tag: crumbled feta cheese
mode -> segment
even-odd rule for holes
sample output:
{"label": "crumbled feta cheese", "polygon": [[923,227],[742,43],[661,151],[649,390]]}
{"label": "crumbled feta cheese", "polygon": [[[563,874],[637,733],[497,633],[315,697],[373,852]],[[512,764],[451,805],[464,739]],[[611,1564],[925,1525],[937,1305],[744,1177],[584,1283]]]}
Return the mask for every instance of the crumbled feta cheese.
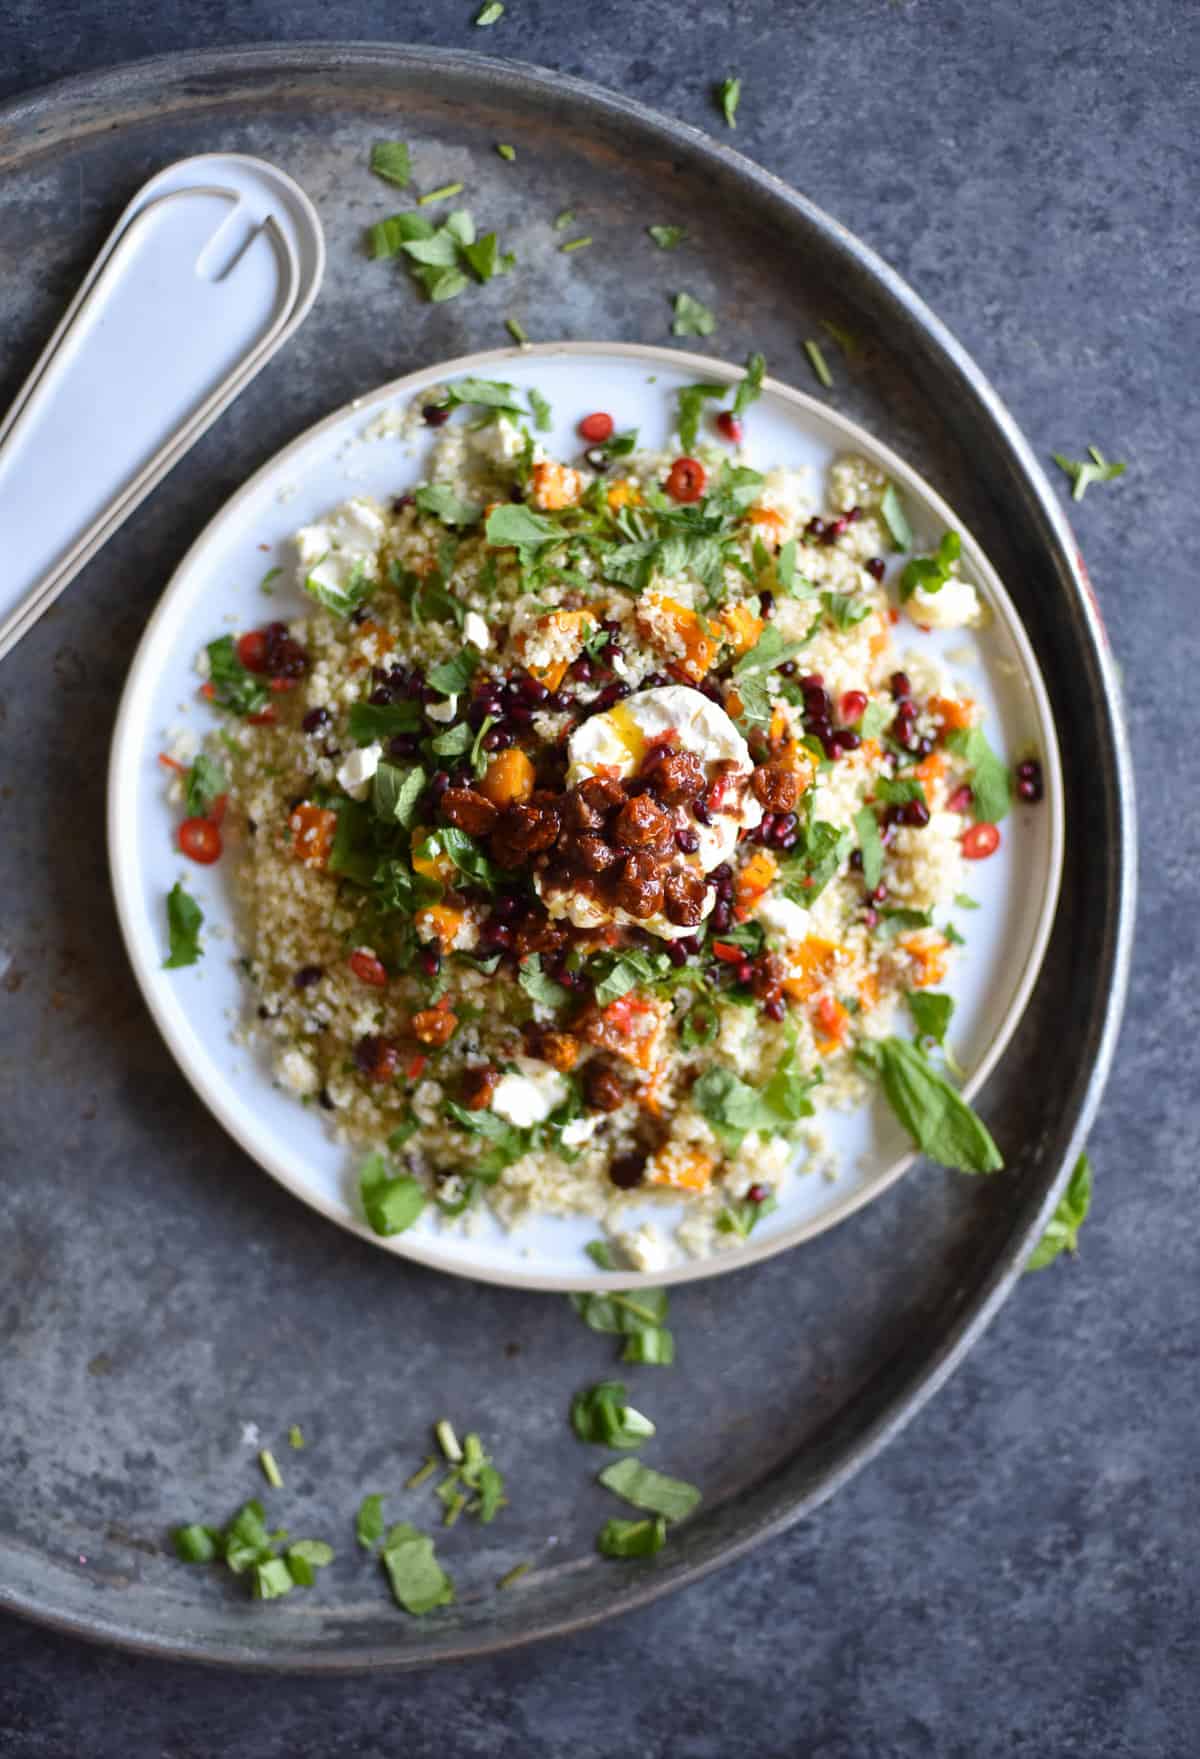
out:
{"label": "crumbled feta cheese", "polygon": [[636,1269],[644,1271],[656,1271],[664,1269],[671,1261],[672,1255],[670,1244],[652,1224],[646,1224],[634,1232],[624,1233],[617,1236],[617,1242],[622,1252]]}
{"label": "crumbled feta cheese", "polygon": [[790,943],[802,941],[809,932],[810,919],[808,911],[802,906],[786,898],[769,896],[758,905],[755,915],[769,935],[776,935]]}
{"label": "crumbled feta cheese", "polygon": [[491,1101],[491,1110],[518,1128],[527,1128],[544,1121],[567,1097],[568,1090],[561,1074],[532,1059],[518,1058],[517,1072],[504,1074],[497,1085]]}
{"label": "crumbled feta cheese", "polygon": [[907,607],[910,616],[920,625],[942,629],[947,629],[971,626],[980,620],[982,606],[972,583],[958,576],[950,576],[936,592],[927,592],[924,587],[918,587],[909,600]]}
{"label": "crumbled feta cheese", "polygon": [[462,631],[464,642],[486,652],[491,643],[491,631],[485,619],[475,611],[468,611],[465,616]]}
{"label": "crumbled feta cheese", "polygon": [[445,702],[426,705],[426,715],[437,723],[448,724],[456,718],[458,698],[452,695]]}
{"label": "crumbled feta cheese", "polygon": [[382,748],[377,742],[363,748],[352,751],[341,764],[337,772],[337,779],[341,787],[354,799],[361,800],[366,798],[370,782],[378,767],[382,754]]}
{"label": "crumbled feta cheese", "polygon": [[276,1061],[275,1068],[276,1076],[282,1084],[298,1095],[307,1095],[316,1092],[320,1085],[320,1078],[310,1059],[300,1049],[290,1048],[282,1053]]}
{"label": "crumbled feta cheese", "polygon": [[569,1148],[579,1147],[591,1140],[599,1127],[600,1117],[594,1114],[573,1120],[563,1127],[560,1139],[563,1146]]}
{"label": "crumbled feta cheese", "polygon": [[387,532],[386,519],[379,505],[365,497],[355,497],[343,504],[323,521],[301,528],[295,535],[301,584],[310,579],[333,592],[346,593],[357,573],[375,581],[379,573],[378,552]]}

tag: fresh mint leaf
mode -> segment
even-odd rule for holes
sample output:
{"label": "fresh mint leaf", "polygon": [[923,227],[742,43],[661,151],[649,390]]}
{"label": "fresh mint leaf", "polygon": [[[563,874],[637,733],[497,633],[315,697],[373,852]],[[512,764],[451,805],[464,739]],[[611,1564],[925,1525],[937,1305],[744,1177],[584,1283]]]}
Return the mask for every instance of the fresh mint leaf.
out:
{"label": "fresh mint leaf", "polygon": [[204,817],[209,813],[218,797],[227,792],[229,784],[225,773],[221,766],[203,753],[199,753],[188,771],[185,786],[185,811],[188,816]]}
{"label": "fresh mint leaf", "polygon": [[530,387],[527,392],[529,406],[534,418],[535,427],[541,432],[548,432],[553,425],[552,409],[548,400],[535,388]]}
{"label": "fresh mint leaf", "polygon": [[518,985],[535,1005],[556,1013],[571,1002],[571,992],[563,985],[555,981],[544,971],[541,956],[534,954],[523,960],[518,968]]}
{"label": "fresh mint leaf", "polygon": [[504,273],[511,267],[514,260],[510,255],[502,256],[499,249],[497,234],[493,231],[483,235],[476,241],[463,247],[462,255],[481,283],[486,283],[499,274]]}
{"label": "fresh mint leaf", "polygon": [[813,1106],[808,1096],[821,1079],[819,1072],[811,1075],[797,1068],[794,1052],[788,1052],[761,1087],[746,1082],[724,1065],[713,1065],[705,1069],[692,1089],[692,1100],[728,1152],[736,1152],[748,1133],[786,1134],[802,1119],[813,1115]]}
{"label": "fresh mint leaf", "polygon": [[915,557],[908,562],[901,575],[900,592],[902,602],[907,602],[919,588],[929,594],[936,593],[945,585],[961,555],[961,537],[956,531],[946,531],[940,541],[937,552],[932,555]]}
{"label": "fresh mint leaf", "polygon": [[786,642],[775,625],[767,623],[754,647],[738,660],[732,670],[732,675],[738,682],[752,675],[770,672],[796,655],[803,647],[803,642]]}
{"label": "fresh mint leaf", "polygon": [[1077,1251],[1079,1232],[1090,1211],[1093,1183],[1089,1155],[1081,1154],[1073,1170],[1066,1190],[1051,1220],[1026,1265],[1027,1272],[1046,1268],[1066,1250],[1073,1254]]}
{"label": "fresh mint leaf", "polygon": [[460,756],[465,754],[471,749],[473,742],[473,735],[469,724],[464,721],[448,728],[432,736],[429,742],[430,750],[438,756]]}
{"label": "fresh mint leaf", "polygon": [[777,1200],[772,1193],[758,1202],[748,1198],[736,1201],[722,1208],[716,1219],[716,1228],[722,1232],[735,1234],[743,1240],[749,1237],[757,1223],[778,1208]]}
{"label": "fresh mint leaf", "polygon": [[435,833],[443,851],[463,874],[475,884],[489,891],[494,891],[504,878],[503,871],[491,862],[475,840],[469,834],[454,827],[443,826]]}
{"label": "fresh mint leaf", "polygon": [[411,829],[416,821],[417,810],[428,780],[425,772],[419,765],[408,769],[381,761],[374,775],[372,786],[372,809],[376,817],[385,821],[398,823],[406,829]]}
{"label": "fresh mint leaf", "polygon": [[570,1416],[575,1435],[582,1441],[606,1447],[621,1449],[635,1449],[655,1434],[655,1426],[649,1419],[628,1404],[626,1388],[622,1382],[604,1381],[577,1395],[572,1402]]}
{"label": "fresh mint leaf", "polygon": [[972,1173],[989,1173],[1003,1168],[1003,1157],[982,1120],[947,1081],[935,1071],[920,1048],[908,1040],[892,1036],[859,1046],[858,1060],[878,1073],[884,1092],[896,1116],[921,1151],[943,1166]]}
{"label": "fresh mint leaf", "polygon": [[620,1559],[655,1555],[666,1541],[667,1525],[663,1517],[657,1516],[641,1521],[610,1519],[601,1530],[597,1538],[597,1549],[603,1556]]}
{"label": "fresh mint leaf", "polygon": [[892,710],[879,701],[873,701],[868,704],[860,721],[858,730],[862,739],[878,738],[891,722]]}
{"label": "fresh mint leaf", "polygon": [[251,1585],[254,1598],[264,1600],[280,1597],[292,1591],[297,1583],[283,1558],[273,1557],[263,1562],[255,1563],[252,1567]]}
{"label": "fresh mint leaf", "polygon": [[676,337],[707,337],[715,331],[716,321],[714,313],[686,291],[679,291],[674,300],[672,332]]}
{"label": "fresh mint leaf", "polygon": [[213,688],[212,700],[217,706],[243,717],[260,711],[270,698],[269,688],[260,678],[246,669],[238,656],[234,636],[226,635],[208,644],[206,650],[209,666],[209,681]]}
{"label": "fresh mint leaf", "polygon": [[946,737],[946,746],[966,761],[971,773],[972,811],[976,822],[997,823],[1007,815],[1010,806],[1012,781],[1009,769],[991,747],[981,727],[973,726],[969,728],[952,730]]}
{"label": "fresh mint leaf", "polygon": [[378,742],[382,743],[393,736],[420,731],[423,724],[420,705],[411,699],[388,704],[356,703],[351,706],[348,717],[348,731],[357,746],[362,747]]}
{"label": "fresh mint leaf", "polygon": [[468,646],[451,659],[432,666],[427,672],[427,682],[445,697],[462,695],[471,684],[480,663],[480,655],[477,649]]}
{"label": "fresh mint leaf", "polygon": [[903,805],[914,801],[927,804],[923,783],[914,777],[902,777],[890,778],[881,776],[876,778],[873,789],[876,800],[885,805]]}
{"label": "fresh mint leaf", "polygon": [[650,225],[646,229],[653,241],[661,250],[670,251],[676,249],[688,236],[684,227],[673,225]]}
{"label": "fresh mint leaf", "polygon": [[488,515],[485,531],[487,543],[494,547],[516,547],[525,562],[545,546],[563,540],[563,529],[553,520],[538,514],[525,505],[509,503],[496,508]]}
{"label": "fresh mint leaf", "polygon": [[267,1560],[273,1555],[272,1539],[266,1528],[264,1506],[256,1499],[251,1499],[238,1510],[222,1536],[222,1546],[225,1563],[234,1574],[241,1574],[253,1565]]}
{"label": "fresh mint leaf", "polygon": [[380,1153],[374,1151],[363,1163],[359,1176],[360,1196],[366,1218],[374,1232],[383,1237],[390,1237],[407,1230],[416,1222],[425,1206],[426,1193],[419,1181],[409,1175],[397,1175],[388,1159]]}
{"label": "fresh mint leaf", "polygon": [[331,1547],[324,1542],[315,1540],[301,1540],[289,1546],[285,1554],[286,1565],[296,1586],[310,1587],[315,1584],[317,1570],[327,1566],[333,1561],[334,1553]]}
{"label": "fresh mint leaf", "polygon": [[588,1256],[603,1270],[615,1270],[616,1266],[610,1244],[605,1240],[598,1239],[587,1243],[584,1249]]}
{"label": "fresh mint leaf", "polygon": [[508,382],[487,380],[471,376],[467,376],[452,382],[447,388],[446,405],[450,407],[465,405],[491,408],[518,416],[524,414],[518,387]]}
{"label": "fresh mint leaf", "polygon": [[684,1520],[702,1502],[701,1492],[691,1484],[662,1474],[634,1459],[626,1458],[613,1463],[598,1473],[598,1481],[618,1496],[638,1508],[672,1521]]}
{"label": "fresh mint leaf", "polygon": [[886,485],[880,503],[880,516],[888,532],[895,550],[904,552],[912,548],[913,534],[901,496],[894,483],[889,481]]}
{"label": "fresh mint leaf", "polygon": [[656,971],[649,954],[635,950],[617,958],[608,973],[594,987],[594,997],[597,1007],[604,1008],[638,986],[652,981]]}
{"label": "fresh mint leaf", "polygon": [[[397,1603],[413,1616],[422,1616],[455,1600],[452,1581],[436,1559],[433,1540],[407,1523],[397,1523],[389,1530],[381,1556]],[[497,17],[503,8],[497,7]]]}
{"label": "fresh mint leaf", "polygon": [[1085,461],[1072,460],[1059,453],[1052,453],[1053,461],[1072,479],[1072,501],[1081,502],[1088,487],[1095,483],[1101,483],[1116,479],[1124,474],[1127,468],[1126,462],[1108,462],[1097,447],[1088,446],[1089,460]]}
{"label": "fresh mint leaf", "polygon": [[696,446],[705,400],[718,400],[724,397],[726,389],[725,385],[703,382],[679,388],[677,395],[677,430],[683,452],[690,454]]}
{"label": "fresh mint leaf", "polygon": [[732,415],[736,418],[740,417],[760,395],[766,368],[765,357],[760,353],[752,353],[747,358],[745,375],[738,385],[732,407]]}
{"label": "fresh mint leaf", "polygon": [[906,999],[920,1039],[928,1039],[940,1046],[944,1045],[945,1037],[955,1006],[954,1000],[951,996],[927,990],[914,990],[906,993]]}
{"label": "fresh mint leaf", "polygon": [[869,602],[864,602],[859,596],[830,591],[820,593],[820,601],[825,611],[840,632],[846,632],[864,621],[872,612],[874,608]]}
{"label": "fresh mint leaf", "polygon": [[397,141],[380,141],[373,144],[370,159],[370,171],[386,181],[399,187],[406,187],[411,179],[411,160],[409,148],[405,143]]}
{"label": "fresh mint leaf", "polygon": [[212,1527],[200,1524],[191,1524],[174,1529],[172,1537],[177,1556],[183,1561],[189,1563],[209,1563],[218,1557],[222,1536]]}
{"label": "fresh mint leaf", "polygon": [[164,969],[176,969],[196,963],[202,955],[198,935],[204,919],[202,909],[177,880],[168,894],[166,902],[169,942],[169,955],[164,961]]}
{"label": "fresh mint leaf", "polygon": [[444,303],[461,295],[470,284],[467,276],[458,267],[426,265],[419,265],[414,271],[414,276],[425,289],[428,299],[433,303]]}
{"label": "fresh mint leaf", "polygon": [[416,489],[414,497],[417,507],[423,512],[429,513],[445,524],[458,527],[470,526],[477,522],[482,512],[482,507],[477,503],[462,499],[447,483],[435,483]]}
{"label": "fresh mint leaf", "polygon": [[383,1537],[385,1525],[383,1515],[383,1498],[381,1494],[369,1494],[362,1499],[356,1518],[356,1535],[359,1545],[369,1550]]}
{"label": "fresh mint leaf", "polygon": [[327,558],[323,558],[304,579],[304,589],[316,602],[336,616],[345,618],[364,603],[371,593],[372,585],[362,564],[356,563],[345,582],[322,580],[316,571]]}
{"label": "fresh mint leaf", "polygon": [[854,824],[863,861],[862,871],[864,883],[869,891],[873,891],[880,883],[884,862],[884,850],[876,815],[871,807],[864,805],[854,816]]}

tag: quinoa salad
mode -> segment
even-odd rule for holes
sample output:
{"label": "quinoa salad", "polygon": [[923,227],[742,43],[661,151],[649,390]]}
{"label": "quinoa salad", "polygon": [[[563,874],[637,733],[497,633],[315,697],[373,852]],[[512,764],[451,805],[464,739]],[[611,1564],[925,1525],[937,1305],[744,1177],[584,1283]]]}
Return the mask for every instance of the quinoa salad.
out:
{"label": "quinoa salad", "polygon": [[[214,723],[201,748],[164,754],[182,854],[205,865],[224,856],[236,902],[249,1005],[238,1034],[267,1053],[275,1079],[345,1144],[357,1211],[382,1235],[421,1225],[472,1230],[487,1207],[508,1228],[545,1214],[595,1217],[597,1263],[647,1270],[744,1243],[793,1178],[837,1175],[819,1112],[861,1106],[878,1085],[914,1143],[945,1165],[986,1173],[1004,1164],[986,1127],[961,1097],[947,1034],[958,935],[947,910],[968,891],[971,865],[996,851],[1011,798],[1035,804],[1043,789],[1036,753],[1010,767],[989,743],[978,706],[916,639],[921,628],[981,625],[990,611],[960,568],[957,533],[917,556],[898,489],[862,457],[840,457],[821,483],[804,470],[748,467],[742,445],[764,369],[756,355],[737,386],[697,385],[679,392],[672,450],[644,451],[616,411],[581,412],[570,458],[545,452],[546,404],[502,382],[464,378],[424,394],[403,417],[409,435],[427,438],[420,483],[386,503],[359,495],[294,534],[293,562],[307,613],[212,639],[196,660]],[[198,909],[180,885],[167,900],[172,965],[198,958]]]}

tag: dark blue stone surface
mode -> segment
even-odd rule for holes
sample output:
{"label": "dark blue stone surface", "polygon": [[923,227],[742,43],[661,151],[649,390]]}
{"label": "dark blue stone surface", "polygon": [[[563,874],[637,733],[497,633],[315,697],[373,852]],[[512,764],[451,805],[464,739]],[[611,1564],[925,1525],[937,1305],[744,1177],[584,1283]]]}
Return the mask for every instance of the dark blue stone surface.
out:
{"label": "dark blue stone surface", "polygon": [[1199,431],[1195,168],[1200,14],[1171,0],[1055,6],[846,0],[840,5],[617,0],[587,9],[559,0],[514,0],[492,31],[472,29],[473,0],[434,4],[247,0],[174,9],[133,0],[56,4],[9,0],[0,14],[0,100],[58,76],[170,49],[336,37],[474,46],[592,78],[717,131],[710,86],[730,70],[745,80],[736,144],[844,220],[909,278],[981,363],[1040,453],[1096,445],[1131,464],[1123,482],[1091,490],[1075,521],[1126,681],[1143,804],[1143,900],[1137,964],[1119,1060],[1093,1140],[1099,1191],[1080,1260],[1027,1280],[952,1382],[887,1452],[809,1522],[768,1549],[621,1623],[509,1657],[407,1678],[314,1681],[234,1678],[102,1652],[0,1620],[0,1755],[26,1759],[99,1756],[492,1755],[725,1759],[780,1754],[826,1758],[1190,1755],[1200,1747],[1196,1517],[1200,1403],[1195,1343],[1196,941],[1195,677],[1200,674],[1192,549]]}

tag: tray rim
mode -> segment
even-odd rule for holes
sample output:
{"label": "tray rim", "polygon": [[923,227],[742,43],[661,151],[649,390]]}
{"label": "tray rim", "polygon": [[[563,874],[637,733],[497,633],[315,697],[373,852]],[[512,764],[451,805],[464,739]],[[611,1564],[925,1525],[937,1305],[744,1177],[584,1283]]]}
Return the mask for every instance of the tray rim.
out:
{"label": "tray rim", "polygon": [[[378,1236],[351,1212],[316,1197],[288,1173],[289,1155],[263,1159],[245,1137],[225,1097],[229,1081],[209,1082],[160,1003],[153,981],[156,970],[134,925],[134,883],[122,836],[136,757],[136,721],[148,649],[178,582],[199,565],[218,528],[282,469],[296,464],[313,441],[351,420],[365,421],[391,402],[412,396],[422,383],[502,370],[506,362],[606,355],[663,370],[689,371],[735,385],[744,370],[733,362],[659,344],[562,340],[479,351],[431,364],[361,393],[312,424],[265,461],[218,509],[189,547],[169,579],[143,631],[120,700],[109,753],[107,827],[109,877],[126,952],[144,1000],[173,1058],[203,1104],[253,1161],[309,1209],[391,1255],[470,1281],[541,1292],[603,1291],[614,1288],[672,1287],[711,1279],[792,1250],[845,1221],[889,1190],[922,1158],[916,1149],[903,1153],[870,1182],[847,1192],[827,1211],[736,1250],[675,1264],[664,1270],[602,1273],[470,1268],[440,1247],[438,1235]],[[964,556],[983,583],[987,599],[1020,656],[1039,728],[1048,787],[1045,809],[1050,820],[1049,879],[1017,984],[997,1029],[961,1090],[966,1099],[974,1098],[1005,1055],[1036,987],[1056,918],[1064,861],[1065,825],[1060,751],[1053,709],[1032,642],[1002,580],[977,538],[920,472],[858,422],[769,374],[762,387],[804,416],[814,415],[840,431],[849,448],[859,447],[963,539]]]}
{"label": "tray rim", "polygon": [[[60,80],[0,103],[0,170],[10,154],[24,162],[53,150],[53,112],[88,103],[117,105],[123,89],[150,81],[158,88],[192,77],[248,76],[353,69],[412,69],[521,87],[527,97],[568,98],[611,121],[625,121],[725,171],[817,234],[921,328],[959,392],[977,405],[1029,491],[1058,574],[1080,619],[1080,640],[1098,679],[1112,768],[1109,787],[1116,838],[1104,853],[1113,900],[1102,949],[1108,976],[1090,1069],[1079,1088],[1061,1162],[964,1305],[935,1336],[919,1367],[905,1370],[834,1463],[820,1468],[809,1482],[769,1492],[773,1510],[698,1558],[630,1574],[628,1588],[598,1609],[537,1621],[482,1641],[330,1653],[316,1646],[269,1657],[233,1642],[200,1650],[129,1628],[116,1618],[82,1616],[38,1606],[0,1586],[0,1607],[67,1635],[149,1656],[272,1674],[394,1672],[510,1651],[543,1639],[581,1631],[701,1578],[783,1532],[814,1510],[876,1456],[942,1386],[995,1316],[1022,1272],[1028,1250],[1052,1214],[1097,1111],[1114,1056],[1129,982],[1136,907],[1136,810],[1132,759],[1118,675],[1083,560],[1062,506],[1007,407],[953,334],[899,274],[841,223],[773,173],[696,127],[589,81],[536,66],[464,50],[386,43],[313,40],[289,45],[253,44],[148,57]],[[72,141],[116,129],[123,119],[110,107],[105,115],[75,126]],[[22,128],[31,126],[40,140],[21,140]]]}

